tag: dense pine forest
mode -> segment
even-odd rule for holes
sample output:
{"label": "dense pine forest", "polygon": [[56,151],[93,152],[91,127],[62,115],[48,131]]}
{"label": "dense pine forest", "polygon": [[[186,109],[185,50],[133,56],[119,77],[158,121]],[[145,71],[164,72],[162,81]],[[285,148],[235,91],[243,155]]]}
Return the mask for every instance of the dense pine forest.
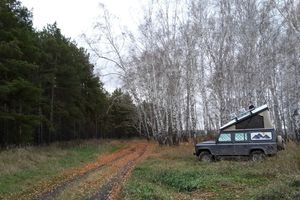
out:
{"label": "dense pine forest", "polygon": [[87,51],[82,48],[78,48],[76,44],[62,34],[56,24],[46,26],[43,31],[36,31],[32,24],[32,14],[16,0],[1,0],[0,5],[0,142],[1,146],[27,144],[40,144],[64,140],[109,137],[120,137],[135,134],[134,123],[135,109],[130,96],[119,89],[110,94],[104,90],[101,80],[93,74],[94,65],[90,63]]}

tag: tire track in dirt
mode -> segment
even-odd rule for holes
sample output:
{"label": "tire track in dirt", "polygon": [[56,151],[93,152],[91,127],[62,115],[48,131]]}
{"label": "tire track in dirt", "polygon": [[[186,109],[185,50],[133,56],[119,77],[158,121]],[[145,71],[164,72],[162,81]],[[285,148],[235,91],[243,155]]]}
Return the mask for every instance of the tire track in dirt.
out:
{"label": "tire track in dirt", "polygon": [[[60,184],[56,187],[51,190],[46,192],[41,195],[38,199],[45,200],[49,200],[53,199],[67,188],[71,186],[76,182],[82,181],[84,179],[90,174],[96,171],[101,169],[105,166],[110,165],[114,165],[114,163],[119,161],[120,159],[125,160],[130,159],[131,155],[135,153],[140,151],[141,145],[142,144],[137,143],[137,145],[134,141],[134,143],[130,144],[128,148],[120,150],[119,152],[113,153],[103,157],[100,161],[107,161],[105,162],[99,162],[103,164],[96,164],[95,167],[83,172]],[[131,159],[130,161],[128,162],[132,164],[127,164],[124,166],[120,166],[122,169],[120,173],[118,173],[117,177],[114,177],[112,183],[111,181],[106,185],[110,185],[116,181],[118,176],[118,179],[124,176],[129,170],[133,163]],[[142,154],[145,152],[146,148],[147,145],[143,144],[144,148]],[[105,186],[103,187],[107,189],[104,191],[108,191],[111,187]]]}
{"label": "tire track in dirt", "polygon": [[[98,170],[99,170],[108,164],[108,163],[104,164],[103,164],[91,169],[66,181],[62,183],[56,187],[48,191],[43,193],[39,198],[36,199],[41,200],[51,200],[53,199],[62,192],[68,187],[69,187],[79,181],[80,181],[85,178],[90,174]],[[111,161],[112,162],[113,162],[121,158],[122,157],[117,157],[117,158]]]}
{"label": "tire track in dirt", "polygon": [[[42,193],[37,199],[46,200],[54,199],[65,190],[70,187],[74,184],[80,182],[84,182],[87,177],[91,174],[106,167],[107,169],[102,172],[104,175],[103,179],[108,179],[109,181],[102,186],[99,192],[93,195],[90,199],[106,199],[111,193],[114,188],[122,188],[115,183],[121,183],[123,178],[129,173],[134,165],[136,160],[140,158],[145,152],[147,148],[148,144],[144,142],[138,141],[133,142],[129,143],[128,147],[120,150],[117,152],[107,155],[101,157],[95,162],[87,164],[83,169],[76,169],[80,172],[70,178],[58,184],[50,190]],[[117,175],[110,178],[111,169],[117,169]]]}
{"label": "tire track in dirt", "polygon": [[96,160],[85,165],[84,166],[72,168],[64,170],[61,174],[59,174],[51,179],[45,180],[26,190],[16,194],[10,196],[8,199],[17,199],[21,200],[34,199],[54,199],[62,192],[67,188],[68,188],[74,184],[79,182],[83,182],[85,178],[94,172],[100,171],[108,166],[112,165],[120,159],[124,159],[127,155],[131,155],[132,153],[137,151],[137,147],[143,144],[147,144],[146,142],[139,140],[135,140],[127,143],[127,146],[113,153],[101,155]]}
{"label": "tire track in dirt", "polygon": [[147,150],[148,144],[144,144],[143,146],[139,146],[137,151],[130,155],[121,164],[116,175],[109,179],[109,181],[102,186],[98,191],[88,198],[86,199],[89,200],[98,200],[111,199],[109,200],[115,199],[118,193],[121,189],[124,183],[130,174],[130,173],[140,159],[141,161]]}

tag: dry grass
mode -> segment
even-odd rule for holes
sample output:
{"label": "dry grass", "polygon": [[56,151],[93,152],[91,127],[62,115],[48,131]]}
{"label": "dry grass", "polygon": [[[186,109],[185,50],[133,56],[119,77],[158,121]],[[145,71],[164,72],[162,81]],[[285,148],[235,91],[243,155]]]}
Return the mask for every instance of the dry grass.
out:
{"label": "dry grass", "polygon": [[[35,169],[41,165],[41,164],[46,163],[70,156],[77,151],[84,151],[93,150],[105,151],[105,148],[109,146],[114,147],[122,145],[126,141],[108,140],[99,140],[94,139],[85,141],[81,140],[72,142],[68,142],[54,143],[48,146],[32,146],[28,147],[11,149],[4,151],[0,151],[0,176],[7,174],[13,174],[19,171],[26,169]],[[108,152],[110,149],[108,147]]]}
{"label": "dry grass", "polygon": [[137,166],[119,198],[122,199],[273,199],[296,199],[300,197],[300,147],[293,143],[290,143],[285,151],[279,152],[278,155],[270,158],[261,163],[257,163],[249,161],[224,161],[209,163],[201,163],[192,154],[194,150],[193,145],[189,144],[185,144],[178,147],[157,147],[151,157],[146,160]]}
{"label": "dry grass", "polygon": [[[59,143],[53,144],[49,146],[39,147],[31,147],[12,149],[0,152],[0,197],[5,199],[9,198],[14,199],[19,194],[26,199],[27,191],[38,188],[42,185],[48,187],[48,180],[55,178],[59,174],[67,169],[73,168],[77,166],[82,166],[89,162],[96,159],[100,155],[104,153],[110,153],[124,146],[126,141],[101,140],[90,140],[86,141],[82,141]],[[42,183],[47,183],[47,184],[41,184]]]}
{"label": "dry grass", "polygon": [[[293,143],[289,143],[287,150],[279,152],[277,156],[269,158],[261,163],[257,163],[246,161],[224,161],[209,163],[200,163],[193,154],[194,148],[192,144],[186,143],[176,147],[161,147],[151,142],[145,154],[146,159],[139,158],[140,162],[133,171],[130,177],[130,172],[122,178],[128,179],[118,198],[123,199],[241,199],[297,199],[300,195],[300,147]],[[71,178],[85,173],[92,169],[96,169],[83,178],[67,187],[65,191],[59,195],[57,199],[83,199],[92,194],[119,172],[126,163],[139,157],[137,149],[141,149],[142,141],[131,141],[109,140],[103,141],[92,140],[67,143],[59,143],[43,147],[31,147],[15,149],[0,152],[0,199],[32,199],[48,189],[52,188]],[[119,191],[122,187],[116,187],[113,192]]]}
{"label": "dry grass", "polygon": [[36,168],[42,163],[48,162],[68,155],[69,151],[59,148],[55,145],[50,145],[52,146],[42,147],[30,147],[14,149],[9,150],[0,152],[0,176],[8,174],[13,174],[19,171],[26,169],[34,169]]}
{"label": "dry grass", "polygon": [[[122,170],[127,163],[131,161],[135,161],[139,158],[140,160],[140,155],[148,145],[139,141],[132,141],[128,147],[128,148],[120,150],[120,151],[115,153],[100,157],[102,159],[96,160],[104,166],[99,169],[88,175],[85,179],[75,183],[75,184],[68,188],[61,194],[59,195],[58,199],[83,199],[86,197],[91,195],[99,190],[102,186],[106,184]],[[118,184],[117,185],[118,187],[123,180],[118,180]],[[116,186],[116,191],[118,188]]]}

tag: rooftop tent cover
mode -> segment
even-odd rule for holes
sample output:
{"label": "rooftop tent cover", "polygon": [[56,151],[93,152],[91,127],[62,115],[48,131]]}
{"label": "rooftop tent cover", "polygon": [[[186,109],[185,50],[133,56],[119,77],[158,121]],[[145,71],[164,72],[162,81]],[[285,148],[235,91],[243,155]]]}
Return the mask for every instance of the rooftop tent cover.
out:
{"label": "rooftop tent cover", "polygon": [[227,123],[220,128],[222,130],[226,128],[236,124],[248,118],[250,118],[250,117],[262,112],[269,109],[268,108],[267,104],[266,103],[265,105],[263,105],[254,109],[249,110],[232,120]]}

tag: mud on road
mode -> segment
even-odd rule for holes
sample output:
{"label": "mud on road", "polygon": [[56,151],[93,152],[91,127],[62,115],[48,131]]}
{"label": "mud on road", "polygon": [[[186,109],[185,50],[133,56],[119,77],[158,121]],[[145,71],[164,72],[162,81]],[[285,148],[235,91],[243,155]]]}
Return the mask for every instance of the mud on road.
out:
{"label": "mud on road", "polygon": [[130,176],[130,173],[137,163],[147,157],[153,144],[139,140],[129,141],[127,146],[113,153],[101,156],[94,161],[83,166],[66,170],[61,174],[49,180],[43,182],[37,186],[12,198],[25,199],[37,199],[41,200],[56,199],[88,199],[92,200],[101,199],[116,199],[117,196],[127,178]]}

